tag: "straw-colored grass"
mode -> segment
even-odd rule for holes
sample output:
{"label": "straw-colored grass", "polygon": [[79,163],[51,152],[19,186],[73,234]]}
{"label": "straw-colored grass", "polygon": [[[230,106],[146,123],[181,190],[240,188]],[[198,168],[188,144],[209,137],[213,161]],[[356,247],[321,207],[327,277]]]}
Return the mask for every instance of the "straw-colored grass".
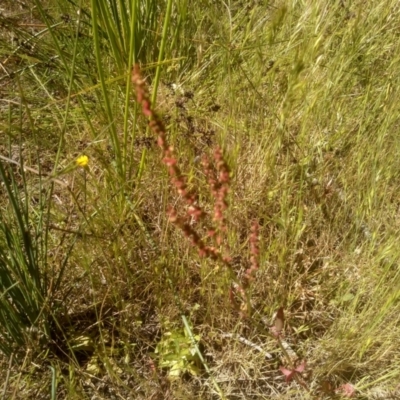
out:
{"label": "straw-colored grass", "polygon": [[[345,398],[374,399],[399,399],[400,354],[397,343],[400,334],[399,217],[399,114],[400,45],[398,41],[400,8],[395,0],[309,2],[305,1],[177,1],[24,0],[2,2],[0,6],[0,291],[1,396],[5,399],[305,399]],[[198,203],[210,217],[192,225],[206,242],[215,202],[201,159],[220,147],[232,174],[220,257],[203,257],[168,216],[171,207],[181,216],[187,215],[187,198],[178,194],[136,95],[131,72],[134,63],[139,63],[154,106],[167,130],[166,135],[189,189],[198,193]],[[251,230],[254,219],[259,224],[259,266],[244,298],[238,289],[253,265]],[[229,255],[229,268],[220,260]]]}

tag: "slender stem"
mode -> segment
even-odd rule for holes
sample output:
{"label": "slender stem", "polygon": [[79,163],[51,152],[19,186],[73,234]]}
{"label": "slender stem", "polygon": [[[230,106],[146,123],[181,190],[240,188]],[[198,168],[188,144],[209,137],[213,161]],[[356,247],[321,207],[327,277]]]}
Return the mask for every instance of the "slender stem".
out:
{"label": "slender stem", "polygon": [[5,400],[6,398],[6,394],[9,381],[11,372],[12,365],[14,354],[15,353],[12,353],[9,360],[9,364],[7,372],[6,379],[3,390],[2,396],[2,400]]}
{"label": "slender stem", "polygon": [[114,119],[110,103],[109,95],[107,90],[106,81],[104,73],[104,67],[102,55],[100,48],[100,40],[98,22],[98,14],[100,11],[98,5],[99,5],[97,0],[91,0],[92,14],[92,23],[93,39],[95,51],[95,55],[98,72],[101,86],[104,98],[104,102],[109,123],[110,123],[111,135],[118,173],[119,173],[120,177],[123,177],[123,172],[120,147],[117,133]]}
{"label": "slender stem", "polygon": [[157,91],[161,73],[162,62],[164,57],[165,47],[167,40],[168,31],[172,9],[172,5],[173,1],[172,0],[168,0],[166,13],[164,21],[162,37],[158,59],[158,65],[157,63],[156,73],[154,81],[154,86],[152,94],[151,102],[153,106],[155,105],[157,96]]}

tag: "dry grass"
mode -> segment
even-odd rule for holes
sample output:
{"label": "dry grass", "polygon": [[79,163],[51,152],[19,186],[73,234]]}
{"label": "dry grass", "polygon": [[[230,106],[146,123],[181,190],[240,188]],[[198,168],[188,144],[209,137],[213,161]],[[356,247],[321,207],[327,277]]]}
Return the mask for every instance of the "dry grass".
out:
{"label": "dry grass", "polygon": [[[39,173],[24,172],[10,163],[34,224],[41,219],[40,192],[46,203],[47,265],[54,280],[69,255],[59,290],[51,297],[51,334],[47,338],[35,333],[12,359],[1,358],[4,399],[48,398],[73,399],[271,399],[311,399],[342,398],[337,389],[350,382],[358,399],[394,399],[399,397],[399,278],[398,145],[399,85],[398,3],[387,0],[364,2],[272,2],[201,3],[189,7],[186,15],[184,0],[174,4],[156,105],[190,189],[196,189],[202,209],[212,214],[213,200],[200,159],[220,145],[232,173],[224,245],[232,259],[232,269],[240,281],[251,264],[249,242],[251,223],[255,218],[260,224],[260,267],[250,288],[253,317],[244,318],[229,299],[232,276],[222,264],[199,256],[197,250],[167,218],[170,205],[185,216],[185,202],[176,194],[158,148],[131,90],[126,95],[126,53],[118,60],[105,27],[99,40],[107,92],[102,91],[91,29],[90,4],[85,2],[78,36],[74,5],[60,1],[52,7],[44,1],[2,2],[0,20],[0,114],[0,156],[24,163]],[[137,53],[151,90],[155,84],[154,71],[163,18],[162,6],[149,12],[146,45]],[[179,379],[170,379],[170,369],[159,367],[168,355],[155,352],[167,342],[166,334],[175,335],[177,347],[170,359],[180,361],[180,349],[193,348],[196,334],[203,361],[193,356],[200,373],[193,376],[190,365],[183,367]],[[279,366],[289,367],[289,361],[269,329],[280,306],[285,312],[284,338],[294,353],[295,363],[306,360],[307,366],[299,381],[286,382]],[[90,157],[88,168],[73,168],[76,158],[83,153]],[[5,193],[0,192],[1,218],[11,213]],[[185,336],[182,314],[191,325]],[[48,14],[40,14],[39,3]]]}

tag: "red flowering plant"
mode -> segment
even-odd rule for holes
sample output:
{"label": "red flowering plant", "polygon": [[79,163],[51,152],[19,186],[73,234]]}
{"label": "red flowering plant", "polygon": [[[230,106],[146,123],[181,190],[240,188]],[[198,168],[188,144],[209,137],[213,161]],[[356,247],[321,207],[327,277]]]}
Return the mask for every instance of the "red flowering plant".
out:
{"label": "red flowering plant", "polygon": [[[182,231],[184,235],[198,251],[199,255],[220,262],[228,271],[232,280],[232,284],[229,292],[231,301],[235,308],[239,309],[242,316],[247,317],[251,315],[250,288],[259,268],[259,226],[257,221],[253,221],[249,238],[250,248],[250,266],[244,273],[241,280],[233,268],[231,258],[223,253],[220,249],[227,230],[225,211],[229,208],[227,199],[231,181],[229,167],[225,160],[221,149],[217,147],[213,153],[214,164],[205,156],[202,161],[203,171],[207,179],[214,202],[214,206],[212,218],[213,226],[207,229],[206,238],[202,238],[192,222],[199,222],[207,217],[206,211],[199,205],[197,193],[189,189],[186,179],[180,168],[173,148],[168,142],[164,123],[152,107],[146,84],[141,75],[139,66],[135,65],[132,72],[132,81],[136,89],[137,102],[142,105],[142,113],[149,118],[149,127],[156,136],[158,145],[162,152],[162,162],[167,168],[171,186],[174,187],[187,206],[185,215],[181,216],[175,207],[169,207],[169,220]],[[282,339],[284,319],[283,308],[280,308],[270,333],[278,342],[290,364],[289,368],[279,367],[288,383],[295,378],[303,387],[308,388],[300,377],[306,366],[305,360],[299,366],[294,366],[292,361],[286,350]],[[209,245],[207,239],[212,239],[215,245]]]}
{"label": "red flowering plant", "polygon": [[205,156],[202,161],[203,170],[209,185],[211,194],[214,199],[214,207],[212,219],[214,225],[207,230],[207,237],[213,240],[214,245],[209,245],[200,235],[193,226],[191,221],[198,222],[206,217],[207,212],[198,204],[198,194],[189,189],[186,179],[180,168],[173,148],[167,141],[166,129],[162,120],[152,107],[149,94],[144,80],[141,75],[139,66],[135,64],[132,73],[132,81],[136,89],[137,102],[141,104],[143,114],[149,118],[149,126],[157,138],[157,143],[162,152],[162,163],[167,167],[171,184],[187,205],[186,214],[182,217],[174,207],[169,208],[169,218],[172,223],[179,228],[197,250],[201,257],[206,257],[219,262],[229,271],[232,279],[231,295],[240,299],[242,304],[240,308],[243,315],[248,315],[251,309],[249,297],[246,293],[259,267],[258,223],[254,222],[252,227],[250,239],[251,265],[245,272],[241,282],[231,266],[231,258],[225,254],[219,249],[223,241],[223,236],[227,230],[224,213],[228,207],[227,199],[230,186],[230,169],[224,158],[222,151],[218,146],[213,153],[214,164]]}

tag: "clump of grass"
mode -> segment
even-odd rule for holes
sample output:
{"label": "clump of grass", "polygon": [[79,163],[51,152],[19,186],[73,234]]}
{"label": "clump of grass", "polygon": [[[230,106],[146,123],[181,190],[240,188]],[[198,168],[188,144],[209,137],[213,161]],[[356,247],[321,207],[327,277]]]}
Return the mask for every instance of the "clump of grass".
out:
{"label": "clump of grass", "polygon": [[[51,327],[54,323],[57,313],[56,294],[59,289],[66,263],[70,252],[67,252],[61,267],[57,272],[48,265],[48,243],[47,210],[45,206],[45,199],[43,195],[39,196],[40,207],[38,215],[34,218],[30,214],[28,204],[31,194],[25,191],[23,197],[19,190],[16,176],[11,168],[6,168],[0,160],[0,182],[5,191],[8,206],[3,204],[0,213],[0,303],[2,311],[0,315],[0,350],[8,356],[13,356],[17,359],[24,355],[19,351],[37,346],[42,347],[50,346],[51,340]],[[26,186],[24,173],[22,179],[22,184]]]}

